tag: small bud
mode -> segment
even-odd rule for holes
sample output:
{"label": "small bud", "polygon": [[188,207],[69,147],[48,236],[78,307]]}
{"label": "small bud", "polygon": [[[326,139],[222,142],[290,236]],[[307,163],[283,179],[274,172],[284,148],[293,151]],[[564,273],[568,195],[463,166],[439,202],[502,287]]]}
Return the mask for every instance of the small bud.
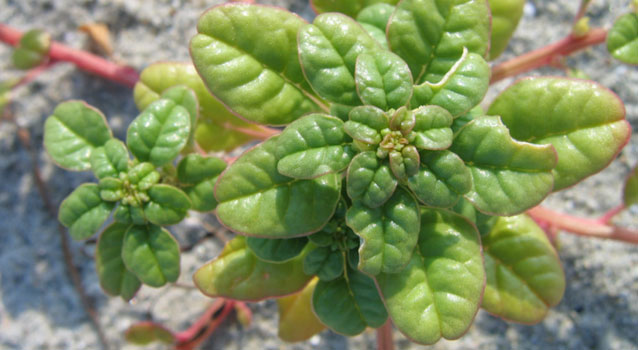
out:
{"label": "small bud", "polygon": [[581,18],[574,24],[574,25],[572,29],[572,35],[577,38],[579,38],[583,37],[589,33],[590,29],[589,22],[590,18],[586,16],[585,16]]}

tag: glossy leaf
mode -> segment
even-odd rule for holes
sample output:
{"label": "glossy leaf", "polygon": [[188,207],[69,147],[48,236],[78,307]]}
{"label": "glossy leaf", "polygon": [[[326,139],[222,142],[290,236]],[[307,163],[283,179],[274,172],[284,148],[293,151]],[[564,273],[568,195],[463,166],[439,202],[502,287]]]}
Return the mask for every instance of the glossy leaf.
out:
{"label": "glossy leaf", "polygon": [[466,164],[470,171],[472,178],[472,188],[465,196],[477,209],[488,214],[505,215],[512,215],[523,211],[539,203],[551,192],[553,185],[553,178],[551,170],[556,166],[556,156],[552,145],[538,145],[517,141],[511,138],[508,129],[501,121],[499,117],[482,117],[472,121],[459,131],[450,150],[458,155]]}
{"label": "glossy leaf", "polygon": [[144,214],[149,221],[158,225],[170,225],[179,223],[186,215],[191,206],[189,198],[184,192],[177,188],[166,184],[155,184],[148,191],[149,202],[144,205]]}
{"label": "glossy leaf", "polygon": [[614,23],[607,36],[607,48],[611,55],[615,58],[626,63],[633,64],[638,64],[638,13],[628,13],[618,18]]}
{"label": "glossy leaf", "polygon": [[192,64],[182,63],[161,62],[150,65],[141,72],[140,79],[134,88],[134,100],[139,110],[143,110],[151,103],[159,99],[164,91],[174,86],[185,85],[195,92],[199,106],[199,112],[200,118],[192,131],[199,146],[208,151],[229,151],[253,138],[239,131],[232,130],[236,127],[245,130],[259,130],[258,126],[249,123],[235,116],[218,100],[211,95]]}
{"label": "glossy leaf", "polygon": [[398,182],[392,173],[387,163],[382,161],[377,158],[374,152],[363,152],[354,157],[347,171],[347,192],[349,197],[354,201],[360,200],[365,205],[371,208],[375,208],[381,206],[391,197],[395,190]]}
{"label": "glossy leaf", "polygon": [[562,298],[565,287],[565,277],[558,258],[551,244],[544,233],[533,220],[526,216],[500,217],[489,234],[483,238],[483,246],[485,257],[485,266],[487,281],[482,307],[491,313],[511,321],[529,324],[538,322],[542,320],[550,307],[555,306]]}
{"label": "glossy leaf", "polygon": [[362,102],[367,105],[372,105],[378,107],[383,110],[396,109],[407,104],[412,94],[412,87],[413,83],[411,74],[408,66],[400,57],[388,51],[378,51],[373,54],[363,53],[357,57],[355,71],[355,82],[358,94]]}
{"label": "glossy leaf", "polygon": [[196,285],[203,293],[211,297],[222,297],[234,299],[255,301],[273,297],[277,297],[297,292],[305,286],[312,277],[303,273],[302,263],[305,253],[293,259],[283,263],[269,263],[261,260],[248,248],[244,237],[237,236],[227,243],[222,252],[216,259],[207,263],[196,272],[193,278]]}
{"label": "glossy leaf", "polygon": [[173,344],[175,341],[175,336],[171,331],[160,325],[152,322],[140,322],[133,325],[127,329],[124,336],[127,342],[137,345],[142,346],[150,344],[154,342],[159,342],[167,344]]}
{"label": "glossy leaf", "polygon": [[313,311],[311,302],[313,293],[318,280],[315,278],[309,282],[302,291],[292,295],[277,299],[279,313],[278,332],[278,337],[287,342],[300,342],[308,339],[325,329],[325,326],[318,320]]}
{"label": "glossy leaf", "polygon": [[127,173],[129,181],[133,184],[137,186],[139,190],[145,191],[155,184],[159,182],[161,175],[156,171],[154,166],[150,163],[141,163],[131,168]]}
{"label": "glossy leaf", "polygon": [[114,220],[120,223],[129,224],[143,225],[147,223],[147,220],[143,211],[143,208],[126,204],[121,203],[116,209],[114,213]]}
{"label": "glossy leaf", "polygon": [[173,160],[186,145],[191,128],[190,115],[187,109],[177,104],[171,100],[161,99],[152,103],[136,118],[131,123],[127,132],[127,143],[134,156],[141,161],[146,162],[148,161],[156,166],[161,166]]}
{"label": "glossy leaf", "polygon": [[343,123],[340,119],[326,115],[318,114],[311,114],[292,123],[284,130],[278,138],[276,149],[276,155],[279,160],[277,164],[277,169],[282,175],[300,179],[311,179],[328,173],[339,172],[347,167],[354,154],[349,145],[350,139],[343,129]]}
{"label": "glossy leaf", "polygon": [[480,103],[485,95],[489,86],[490,72],[489,66],[481,55],[464,50],[464,54],[449,68],[445,66],[429,68],[425,83],[415,87],[411,103],[412,107],[427,105],[438,105],[449,111],[454,118],[463,114]]}
{"label": "glossy leaf", "polygon": [[436,150],[447,149],[452,143],[453,137],[453,133],[451,128],[453,121],[452,115],[445,109],[437,106],[423,106],[413,111],[415,122],[411,135],[408,135],[410,142],[420,149],[431,150]]}
{"label": "glossy leaf", "polygon": [[90,159],[91,169],[99,180],[106,177],[118,177],[121,172],[126,172],[128,168],[129,154],[125,144],[116,139],[110,139],[101,147],[95,149],[91,152]]}
{"label": "glossy leaf", "polygon": [[339,174],[328,174],[312,180],[299,180],[281,175],[277,170],[278,159],[275,154],[277,137],[274,137],[245,153],[232,164],[219,178],[216,187],[215,194],[218,201],[217,215],[221,222],[232,230],[248,235],[261,237],[286,238],[308,234],[317,231],[327,223],[334,211],[341,194],[341,180]]}
{"label": "glossy leaf", "polygon": [[441,338],[456,339],[463,335],[470,326],[479,307],[485,283],[485,275],[478,233],[471,223],[459,215],[446,211],[423,209],[419,242],[407,267],[398,273],[392,274],[382,273],[376,277],[378,287],[383,297],[389,314],[397,328],[410,339],[422,344],[433,344]]}
{"label": "glossy leaf", "polygon": [[357,94],[355,83],[355,65],[358,56],[363,53],[373,53],[381,51],[381,46],[354,20],[341,14],[333,13],[318,15],[312,25],[306,25],[300,29],[298,39],[299,57],[306,78],[316,92],[324,98],[332,102],[352,106],[360,105],[361,102]]}
{"label": "glossy leaf", "polygon": [[462,55],[465,47],[471,52],[482,56],[486,53],[489,41],[490,19],[487,2],[483,0],[456,1],[452,0],[405,0],[400,2],[388,25],[387,33],[390,46],[392,50],[406,61],[410,68],[417,84],[427,81],[437,83]]}
{"label": "glossy leaf", "polygon": [[384,324],[387,318],[387,313],[372,279],[357,270],[347,269],[347,278],[343,277],[327,282],[322,281],[318,282],[312,297],[313,310],[322,323],[337,333],[349,336],[357,335],[364,331],[366,327],[378,328]]}
{"label": "glossy leaf", "polygon": [[625,181],[623,196],[624,206],[628,207],[635,204],[638,204],[638,167],[633,169],[627,177]]}
{"label": "glossy leaf", "polygon": [[97,244],[95,258],[95,264],[101,288],[109,294],[115,296],[120,296],[127,301],[133,297],[141,285],[137,277],[127,269],[121,257],[123,244],[124,235],[130,226],[127,224],[117,223],[113,223],[102,232]]}
{"label": "glossy leaf", "polygon": [[122,181],[118,178],[106,177],[101,179],[98,185],[100,190],[99,193],[102,200],[112,202],[119,201],[125,194]]}
{"label": "glossy leaf", "polygon": [[214,157],[206,157],[196,154],[189,154],[180,161],[177,168],[177,173],[181,188],[189,197],[192,205],[192,209],[203,212],[214,210],[217,204],[214,194],[214,188],[217,178],[226,167],[226,163],[221,159]]}
{"label": "glossy leaf", "polygon": [[25,70],[33,68],[45,62],[49,58],[47,57],[51,43],[51,35],[39,29],[34,29],[26,32],[22,35],[12,55],[12,63],[16,68]]}
{"label": "glossy leaf", "polygon": [[334,251],[329,247],[317,247],[309,252],[306,256],[303,262],[303,269],[305,274],[310,275],[316,275],[323,282],[334,280],[343,274],[345,267],[342,252],[338,250]]}
{"label": "glossy leaf", "polygon": [[386,32],[387,25],[395,8],[391,3],[398,3],[398,1],[390,1],[387,3],[381,2],[366,7],[361,10],[356,17],[356,19],[369,34],[372,37],[385,49],[389,48],[387,43]]}
{"label": "glossy leaf", "polygon": [[246,244],[255,255],[261,260],[273,263],[282,263],[290,260],[300,255],[308,242],[308,238],[304,237],[285,239],[270,239],[266,238],[246,237]]}
{"label": "glossy leaf", "polygon": [[558,156],[558,163],[553,171],[555,179],[554,190],[559,190],[572,185],[599,171],[608,165],[627,142],[630,135],[630,128],[625,118],[625,109],[623,104],[613,92],[593,82],[558,78],[529,78],[520,81],[505,91],[493,102],[488,111],[492,115],[499,115],[515,139],[542,145],[553,144]]}
{"label": "glossy leaf", "polygon": [[58,215],[58,219],[64,226],[69,228],[69,233],[71,237],[77,240],[85,239],[95,234],[108,218],[111,212],[114,207],[114,203],[106,202],[101,199],[98,184],[82,184],[77,188],[61,203]]}
{"label": "glossy leaf", "polygon": [[349,1],[337,0],[311,0],[311,4],[316,13],[333,12],[338,12],[343,13],[351,17],[356,17],[359,12],[369,6],[380,3],[384,3],[393,5],[397,4],[400,0],[353,0]]}
{"label": "glossy leaf", "polygon": [[320,111],[322,103],[316,97],[304,79],[300,66],[297,53],[297,32],[306,23],[301,18],[289,12],[271,7],[242,4],[227,4],[212,8],[203,14],[198,23],[198,33],[191,41],[191,55],[196,68],[210,91],[230,109],[245,119],[263,124],[281,125],[289,123],[307,113]]}
{"label": "glossy leaf", "polygon": [[96,109],[81,101],[69,101],[58,105],[51,116],[47,118],[44,128],[44,145],[48,153],[58,165],[67,169],[78,171],[88,170],[91,166],[90,159],[92,151],[104,145],[113,136],[104,116]]}
{"label": "glossy leaf", "polygon": [[515,31],[522,16],[525,3],[525,0],[489,0],[492,18],[491,35],[489,59],[494,60],[504,52],[510,39]]}
{"label": "glossy leaf", "polygon": [[358,269],[370,275],[377,275],[381,273],[398,273],[408,264],[417,241],[420,227],[420,215],[417,201],[406,191],[399,187],[389,200],[379,208],[371,209],[359,202],[354,202],[352,206],[348,211],[346,218],[348,226],[363,240],[359,250],[359,262]]}
{"label": "glossy leaf", "polygon": [[373,106],[357,106],[349,114],[349,120],[344,123],[344,130],[354,139],[366,143],[375,145],[380,143],[382,141],[381,130],[389,128],[389,122],[388,118],[382,110]]}
{"label": "glossy leaf", "polygon": [[447,151],[441,151],[439,152],[424,152],[421,157],[421,165],[418,173],[408,179],[408,186],[418,199],[426,205],[434,207],[447,208],[453,206],[459,199],[464,194],[471,190],[472,182],[472,177],[469,170],[461,159],[454,153]]}
{"label": "glossy leaf", "polygon": [[198,118],[200,109],[198,101],[194,91],[188,87],[182,85],[180,86],[176,86],[169,88],[162,93],[161,98],[170,100],[183,107],[188,111],[190,118],[190,124],[191,126],[188,138],[188,144],[192,144],[193,140],[196,123]]}
{"label": "glossy leaf", "polygon": [[127,231],[124,237],[122,252],[122,258],[127,268],[137,276],[141,282],[152,287],[161,287],[167,283],[176,281],[180,272],[180,252],[178,243],[171,235],[168,231],[158,226],[152,225],[139,225],[131,226]]}

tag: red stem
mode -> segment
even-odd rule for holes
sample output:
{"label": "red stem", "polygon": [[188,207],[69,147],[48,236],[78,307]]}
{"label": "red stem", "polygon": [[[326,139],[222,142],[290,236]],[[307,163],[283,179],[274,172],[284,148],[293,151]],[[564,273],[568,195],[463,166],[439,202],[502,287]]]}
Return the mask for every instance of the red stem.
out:
{"label": "red stem", "polygon": [[561,213],[555,212],[549,209],[539,206],[526,211],[534,220],[546,223],[553,227],[579,235],[599,238],[616,240],[636,244],[638,244],[638,231],[628,229],[609,225],[601,223],[600,219],[590,219],[580,218]]}
{"label": "red stem", "polygon": [[604,42],[607,35],[607,30],[600,28],[596,28],[590,30],[585,36],[577,37],[570,35],[559,41],[504,62],[492,68],[492,73],[491,82],[492,84],[505,78],[512,76],[547,65],[552,64],[558,58],[569,55],[575,52]]}
{"label": "red stem", "polygon": [[626,209],[625,204],[621,204],[616,207],[611,209],[598,219],[598,221],[602,224],[609,224],[612,219],[621,212]]}
{"label": "red stem", "polygon": [[[60,43],[52,41],[49,53],[50,61],[63,61],[72,63],[82,70],[89,72],[126,86],[132,88],[139,79],[139,75],[136,70],[131,67],[119,65],[100,57],[84,51],[71,48]],[[7,43],[13,46],[17,45],[22,35],[20,31],[0,23],[0,41]]]}
{"label": "red stem", "polygon": [[384,325],[377,329],[377,350],[394,350],[394,346],[392,334],[392,322],[388,319]]}
{"label": "red stem", "polygon": [[[175,349],[180,350],[189,350],[193,349],[207,339],[210,335],[223,321],[233,310],[236,302],[232,300],[226,300],[221,298],[216,300],[210,308],[190,327],[186,330],[175,335],[176,343]],[[221,312],[217,312],[221,309]]]}

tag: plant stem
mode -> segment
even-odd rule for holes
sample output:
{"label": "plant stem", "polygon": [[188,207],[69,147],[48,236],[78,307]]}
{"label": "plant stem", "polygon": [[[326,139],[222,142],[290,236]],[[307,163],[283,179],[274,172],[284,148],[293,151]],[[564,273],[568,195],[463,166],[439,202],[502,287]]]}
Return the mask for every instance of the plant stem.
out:
{"label": "plant stem", "polygon": [[616,240],[636,244],[638,244],[638,231],[628,229],[610,225],[601,222],[601,219],[588,219],[576,217],[561,213],[555,212],[549,209],[538,206],[527,211],[527,214],[535,220],[547,224],[551,227],[554,227],[575,234],[583,236],[593,237]]}
{"label": "plant stem", "polygon": [[[74,49],[52,40],[49,52],[49,57],[52,62],[60,61],[71,62],[81,69],[126,86],[132,88],[139,79],[139,75],[136,70],[131,67],[116,64],[96,55],[80,50]],[[21,32],[6,25],[0,23],[0,41],[4,42],[15,47],[22,36]]]}
{"label": "plant stem", "polygon": [[206,340],[210,335],[223,321],[233,310],[236,302],[232,300],[226,300],[221,298],[216,300],[198,320],[190,327],[186,330],[175,335],[176,342],[175,349],[180,350],[192,350]]}
{"label": "plant stem", "polygon": [[547,65],[551,64],[561,57],[569,55],[573,53],[591,46],[603,43],[607,35],[607,30],[600,28],[595,28],[590,30],[587,34],[581,37],[575,37],[571,34],[559,41],[504,62],[492,68],[491,84],[508,77],[512,76]]}
{"label": "plant stem", "polygon": [[377,329],[377,350],[394,350],[394,346],[392,334],[392,322],[388,319],[384,325]]}
{"label": "plant stem", "polygon": [[611,209],[598,219],[599,222],[603,224],[609,224],[612,219],[621,212],[626,209],[625,204],[621,204],[616,207]]}

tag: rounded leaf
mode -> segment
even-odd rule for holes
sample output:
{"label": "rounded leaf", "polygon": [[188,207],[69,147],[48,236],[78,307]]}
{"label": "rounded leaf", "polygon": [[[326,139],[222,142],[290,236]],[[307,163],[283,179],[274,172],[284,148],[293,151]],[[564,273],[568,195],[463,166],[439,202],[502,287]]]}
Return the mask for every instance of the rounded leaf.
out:
{"label": "rounded leaf", "polygon": [[101,147],[95,149],[91,152],[90,159],[91,169],[99,180],[106,177],[119,177],[119,174],[128,170],[129,153],[124,143],[116,139],[110,139]]}
{"label": "rounded leaf", "polygon": [[150,322],[140,322],[133,325],[127,329],[124,336],[127,342],[140,346],[148,345],[156,341],[167,344],[173,344],[175,341],[175,335],[169,330],[158,324]]}
{"label": "rounded leaf", "polygon": [[155,184],[148,191],[149,200],[144,207],[144,214],[149,221],[158,225],[170,225],[178,223],[186,216],[187,212],[191,208],[191,203],[188,196],[184,192],[177,188],[166,184]]}
{"label": "rounded leaf", "polygon": [[308,275],[316,275],[322,281],[330,281],[335,279],[342,275],[345,267],[343,263],[343,253],[339,250],[334,251],[329,247],[317,247],[309,252],[304,259],[303,266],[304,273]]}
{"label": "rounded leaf", "polygon": [[176,86],[169,88],[162,93],[161,98],[170,100],[183,107],[188,111],[190,118],[190,124],[191,126],[187,144],[191,144],[193,140],[196,123],[199,116],[199,111],[200,109],[198,101],[194,91],[188,87],[182,85],[180,86]]}
{"label": "rounded leaf", "polygon": [[415,121],[411,134],[408,134],[408,138],[413,145],[420,149],[429,150],[440,150],[449,148],[452,143],[453,137],[453,133],[451,128],[453,121],[452,115],[442,107],[432,105],[430,106],[423,106],[412,111]]}
{"label": "rounded leaf", "polygon": [[382,140],[381,131],[385,129],[389,128],[389,120],[385,113],[379,108],[372,106],[359,106],[352,109],[348,115],[349,120],[344,123],[344,131],[354,139],[366,143],[374,145],[379,144]]}
{"label": "rounded leaf", "polygon": [[251,237],[246,237],[246,244],[250,249],[259,259],[267,262],[278,263],[286,262],[300,255],[308,242],[308,238],[304,237],[285,239],[275,239]]}
{"label": "rounded leaf", "polygon": [[71,237],[77,240],[85,239],[95,234],[108,218],[114,207],[114,203],[103,201],[100,195],[100,190],[97,184],[83,184],[77,188],[61,203],[58,215],[59,222],[64,226],[69,228],[69,233]]}
{"label": "rounded leaf", "polygon": [[154,166],[150,163],[145,162],[137,165],[133,167],[128,171],[127,175],[129,180],[132,184],[137,185],[138,189],[144,191],[148,190],[150,187],[159,182],[161,175],[156,171]]}
{"label": "rounded leaf", "polygon": [[628,13],[618,18],[607,34],[607,48],[611,55],[615,58],[626,63],[633,64],[638,64],[638,13]]}
{"label": "rounded leaf", "polygon": [[395,8],[394,4],[398,3],[398,0],[386,0],[387,4],[383,1],[366,7],[357,14],[356,19],[369,34],[372,37],[385,49],[389,49],[386,34],[387,25]]}
{"label": "rounded leaf", "polygon": [[522,16],[525,3],[525,0],[489,0],[492,19],[490,47],[489,59],[494,60],[504,52],[511,37],[516,29],[519,22]]}
{"label": "rounded leaf", "polygon": [[418,173],[408,179],[408,186],[418,199],[425,204],[433,207],[448,208],[454,205],[462,195],[470,191],[472,184],[472,177],[469,170],[461,159],[454,153],[447,151],[441,151],[437,152],[423,152],[421,159],[421,165]]}
{"label": "rounded leaf", "polygon": [[214,194],[214,187],[218,177],[227,165],[223,160],[215,157],[206,157],[196,154],[189,154],[180,161],[177,168],[177,173],[181,188],[190,198],[192,205],[192,209],[203,212],[214,210],[217,204]]}
{"label": "rounded leaf", "polygon": [[100,283],[100,285],[104,291],[113,296],[120,296],[127,301],[133,297],[141,285],[139,279],[132,273],[128,271],[122,259],[122,251],[124,236],[130,225],[119,223],[113,223],[102,232],[97,243],[95,257],[95,265]]}
{"label": "rounded leaf", "polygon": [[363,152],[354,157],[347,171],[347,192],[349,197],[354,201],[360,200],[362,203],[371,208],[375,208],[380,206],[386,202],[393,194],[398,183],[387,163],[383,162],[377,158],[374,152]]}
{"label": "rounded leaf", "polygon": [[279,315],[278,330],[278,337],[287,342],[300,342],[308,339],[325,329],[325,326],[318,320],[313,311],[311,302],[313,293],[319,279],[313,278],[302,291],[292,295],[277,299]]}
{"label": "rounded leaf", "polygon": [[412,94],[412,87],[413,83],[411,74],[408,66],[400,57],[388,51],[379,51],[372,54],[364,53],[358,56],[356,60],[355,75],[355,81],[358,94],[362,102],[367,105],[372,105],[381,108],[382,110],[395,109],[399,108],[407,104]]}
{"label": "rounded leaf", "polygon": [[338,12],[343,13],[351,17],[355,17],[362,10],[374,4],[383,3],[393,5],[397,4],[400,0],[352,0],[348,1],[330,0],[310,0],[311,4],[316,13],[333,12]]}
{"label": "rounded leaf", "polygon": [[19,69],[31,69],[45,62],[48,58],[48,54],[51,43],[51,35],[39,29],[34,29],[26,32],[21,37],[19,42],[12,55],[12,62],[15,67]]}

